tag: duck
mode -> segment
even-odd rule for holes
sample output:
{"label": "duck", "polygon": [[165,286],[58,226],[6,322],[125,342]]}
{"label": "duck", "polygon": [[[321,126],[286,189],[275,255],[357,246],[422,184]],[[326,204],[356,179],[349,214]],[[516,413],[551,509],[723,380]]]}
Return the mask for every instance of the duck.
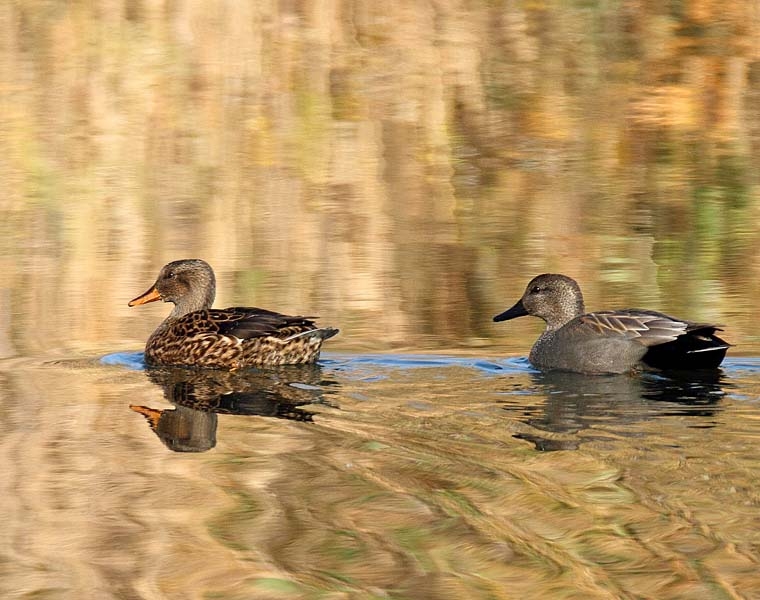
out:
{"label": "duck", "polygon": [[534,277],[528,284],[523,295],[512,307],[493,317],[493,321],[500,322],[524,316],[540,317],[547,326],[534,344],[529,355],[530,364],[543,371],[566,371],[587,374],[618,374],[645,369],[681,371],[717,369],[723,360],[730,345],[716,334],[722,328],[715,324],[695,322],[677,318],[652,310],[638,309],[605,310],[587,313],[579,284],[573,278],[560,274],[546,273]]}
{"label": "duck", "polygon": [[255,307],[233,307],[222,309],[211,309],[216,293],[216,281],[213,269],[206,261],[199,259],[184,259],[171,262],[162,267],[154,284],[144,293],[129,302],[128,306],[132,307],[160,300],[174,304],[172,311],[147,340],[143,357],[148,366],[177,366],[232,370],[250,367],[266,367],[314,363],[318,360],[323,342],[337,334],[339,329],[331,327],[318,327],[315,323],[316,317],[294,316]]}

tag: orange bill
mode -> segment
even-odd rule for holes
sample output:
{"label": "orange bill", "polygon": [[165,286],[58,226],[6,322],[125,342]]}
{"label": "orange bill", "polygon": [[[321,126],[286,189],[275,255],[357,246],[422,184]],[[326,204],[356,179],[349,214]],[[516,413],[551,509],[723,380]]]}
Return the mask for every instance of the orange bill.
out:
{"label": "orange bill", "polygon": [[130,307],[144,304],[156,301],[161,300],[161,297],[154,285],[150,289],[140,296],[130,301],[128,304]]}

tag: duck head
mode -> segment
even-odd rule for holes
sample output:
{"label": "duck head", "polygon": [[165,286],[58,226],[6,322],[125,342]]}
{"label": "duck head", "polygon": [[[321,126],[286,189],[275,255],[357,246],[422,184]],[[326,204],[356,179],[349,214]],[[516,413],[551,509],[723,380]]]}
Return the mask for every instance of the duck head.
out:
{"label": "duck head", "polygon": [[546,322],[549,329],[558,328],[574,318],[585,313],[583,297],[579,286],[576,281],[569,277],[559,274],[544,274],[534,277],[527,286],[522,298],[509,309],[492,318],[497,322],[513,319],[522,316],[531,315],[541,318]]}
{"label": "duck head", "polygon": [[176,317],[198,310],[210,308],[213,303],[215,295],[215,278],[212,268],[205,261],[198,259],[184,259],[168,263],[162,268],[153,286],[141,295],[128,302],[129,307],[145,304],[159,300],[176,304],[171,314]]}

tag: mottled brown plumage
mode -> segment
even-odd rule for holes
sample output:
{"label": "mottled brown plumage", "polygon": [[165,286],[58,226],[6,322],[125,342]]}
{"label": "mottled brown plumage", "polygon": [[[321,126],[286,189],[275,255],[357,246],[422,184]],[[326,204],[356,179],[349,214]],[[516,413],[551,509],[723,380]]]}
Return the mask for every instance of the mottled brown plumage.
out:
{"label": "mottled brown plumage", "polygon": [[270,366],[313,363],[318,359],[322,342],[338,333],[338,328],[317,328],[313,317],[292,316],[254,307],[233,307],[225,309],[211,309],[215,294],[215,279],[213,271],[206,262],[198,259],[186,259],[172,262],[163,267],[154,285],[145,293],[129,302],[129,307],[159,300],[176,304],[173,311],[148,339],[145,349],[145,361],[150,365],[168,365],[226,369],[237,369],[252,366]]}

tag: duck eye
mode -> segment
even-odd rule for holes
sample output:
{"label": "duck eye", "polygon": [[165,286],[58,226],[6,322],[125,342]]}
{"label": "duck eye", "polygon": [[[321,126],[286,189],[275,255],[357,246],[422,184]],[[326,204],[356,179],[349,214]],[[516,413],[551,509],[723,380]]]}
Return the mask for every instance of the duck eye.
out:
{"label": "duck eye", "polygon": [[530,291],[531,294],[535,294],[540,293],[544,289],[537,285],[535,286],[533,286]]}
{"label": "duck eye", "polygon": [[167,279],[174,279],[175,277],[175,273],[170,271],[170,272],[167,273],[166,276]]}

